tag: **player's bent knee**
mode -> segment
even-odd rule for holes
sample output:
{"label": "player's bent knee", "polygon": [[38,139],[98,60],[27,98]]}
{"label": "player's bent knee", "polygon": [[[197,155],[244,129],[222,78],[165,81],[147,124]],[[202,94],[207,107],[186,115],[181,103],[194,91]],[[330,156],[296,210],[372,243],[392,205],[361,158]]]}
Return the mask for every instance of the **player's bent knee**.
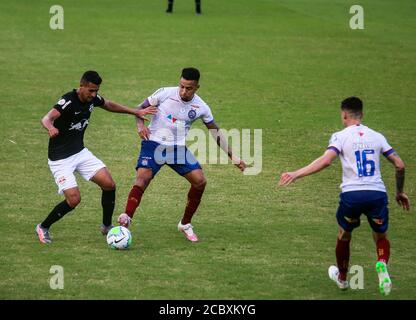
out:
{"label": "player's bent knee", "polygon": [[111,191],[116,190],[116,183],[112,180],[110,181],[103,186],[102,187],[103,190],[107,191]]}
{"label": "player's bent knee", "polygon": [[78,189],[79,188],[70,188],[72,189],[65,190],[64,193],[66,201],[71,208],[75,208],[81,201],[81,195]]}
{"label": "player's bent knee", "polygon": [[67,197],[66,202],[67,200],[68,205],[72,208],[74,208],[81,202],[81,198],[80,195],[72,195],[74,196]]}
{"label": "player's bent knee", "polygon": [[151,173],[149,174],[142,174],[136,178],[135,184],[143,190],[145,190],[150,183],[153,177]]}
{"label": "player's bent knee", "polygon": [[149,184],[151,180],[151,178],[144,178],[140,177],[142,178],[137,178],[135,184],[136,185],[142,189],[143,190],[145,190]]}
{"label": "player's bent knee", "polygon": [[193,184],[193,187],[199,190],[204,190],[206,186],[207,182],[207,181],[205,178],[201,178],[200,180]]}

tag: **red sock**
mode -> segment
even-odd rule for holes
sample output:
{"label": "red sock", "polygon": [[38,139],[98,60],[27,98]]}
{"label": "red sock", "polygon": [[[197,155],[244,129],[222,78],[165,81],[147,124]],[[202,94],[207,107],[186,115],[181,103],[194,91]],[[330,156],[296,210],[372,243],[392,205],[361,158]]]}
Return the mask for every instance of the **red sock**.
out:
{"label": "red sock", "polygon": [[127,203],[125,209],[125,213],[132,218],[136,209],[139,205],[141,200],[142,194],[143,196],[144,191],[140,186],[134,185],[131,190],[129,194]]}
{"label": "red sock", "polygon": [[341,240],[337,239],[336,250],[336,258],[339,271],[339,279],[345,281],[347,277],[348,268],[349,264],[350,250],[350,240]]}
{"label": "red sock", "polygon": [[377,248],[377,253],[378,261],[382,261],[386,263],[387,264],[389,260],[390,252],[390,243],[388,239],[386,238],[381,239],[377,240],[376,246]]}
{"label": "red sock", "polygon": [[188,193],[188,201],[186,206],[184,215],[181,221],[182,224],[187,224],[191,222],[192,217],[196,211],[201,201],[202,196],[204,191],[204,189],[200,190],[196,189],[192,185]]}

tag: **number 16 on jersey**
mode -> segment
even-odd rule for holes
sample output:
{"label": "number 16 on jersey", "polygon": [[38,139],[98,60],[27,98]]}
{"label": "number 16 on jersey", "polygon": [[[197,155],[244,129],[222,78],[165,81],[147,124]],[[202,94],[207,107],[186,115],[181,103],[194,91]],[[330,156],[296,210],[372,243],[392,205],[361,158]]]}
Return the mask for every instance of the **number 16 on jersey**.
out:
{"label": "number 16 on jersey", "polygon": [[374,150],[370,149],[366,149],[361,151],[359,150],[355,152],[358,174],[359,177],[368,176],[373,176],[375,171],[375,163],[373,160],[369,160],[367,159],[367,155],[372,154],[374,154]]}

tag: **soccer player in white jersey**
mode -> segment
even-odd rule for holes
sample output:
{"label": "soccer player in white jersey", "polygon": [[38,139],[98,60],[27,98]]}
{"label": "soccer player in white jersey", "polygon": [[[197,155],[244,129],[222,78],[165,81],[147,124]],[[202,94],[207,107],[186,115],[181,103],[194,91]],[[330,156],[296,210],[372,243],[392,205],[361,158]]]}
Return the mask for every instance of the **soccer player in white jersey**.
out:
{"label": "soccer player in white jersey", "polygon": [[329,145],[325,153],[308,165],[294,172],[286,172],[282,174],[279,182],[279,186],[286,186],[298,179],[320,171],[330,165],[335,158],[339,155],[341,159],[343,174],[339,206],[336,214],[339,230],[336,247],[336,254],[337,266],[330,266],[328,272],[331,279],[336,282],[340,289],[348,289],[347,276],[350,252],[350,242],[353,230],[360,225],[360,214],[365,214],[373,232],[373,237],[377,250],[377,257],[376,270],[378,274],[380,292],[385,295],[390,293],[392,284],[387,269],[390,252],[390,244],[387,237],[388,221],[388,201],[385,187],[381,177],[380,168],[380,154],[384,155],[394,166],[396,170],[396,202],[406,210],[410,210],[410,203],[408,197],[404,191],[405,165],[399,156],[388,143],[383,135],[365,126],[361,123],[363,115],[363,103],[358,97],[350,97],[341,102],[341,118],[345,129],[333,134],[330,140]]}
{"label": "soccer player in white jersey", "polygon": [[214,137],[220,147],[226,152],[233,163],[243,172],[247,165],[234,154],[215,122],[209,106],[195,93],[199,87],[200,72],[195,68],[186,68],[182,70],[179,87],[170,87],[160,88],[143,102],[138,108],[145,109],[155,105],[158,111],[153,117],[149,126],[145,127],[143,119],[138,119],[137,124],[139,134],[142,139],[141,148],[136,167],[136,180],[128,196],[125,212],[119,216],[118,221],[121,226],[129,227],[135,211],[139,205],[143,194],[151,181],[165,163],[176,172],[188,180],[191,185],[188,195],[188,199],[183,217],[178,224],[178,230],[182,232],[189,241],[195,242],[199,240],[193,229],[191,220],[199,205],[206,185],[206,179],[200,165],[191,152],[186,148],[185,139],[190,127],[195,120],[201,119]]}

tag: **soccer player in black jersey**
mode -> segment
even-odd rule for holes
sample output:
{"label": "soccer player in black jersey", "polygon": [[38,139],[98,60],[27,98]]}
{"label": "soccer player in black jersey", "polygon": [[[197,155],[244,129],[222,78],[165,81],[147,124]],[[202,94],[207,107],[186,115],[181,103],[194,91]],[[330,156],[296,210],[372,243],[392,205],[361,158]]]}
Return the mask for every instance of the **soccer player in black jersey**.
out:
{"label": "soccer player in black jersey", "polygon": [[43,222],[38,224],[35,229],[40,241],[44,243],[51,243],[49,232],[50,226],[76,207],[81,201],[80,192],[74,174],[76,170],[84,179],[92,181],[98,185],[102,190],[101,202],[103,210],[103,223],[100,230],[105,236],[111,227],[112,216],[115,204],[115,193],[116,185],[104,163],[93,155],[84,145],[83,139],[85,131],[88,125],[91,113],[96,106],[111,112],[131,114],[141,118],[148,114],[155,114],[158,110],[153,107],[142,109],[130,108],[105,99],[97,94],[102,80],[98,73],[94,71],[87,71],[82,75],[79,88],[63,95],[56,104],[41,120],[42,125],[48,132],[50,138],[48,149],[48,163],[58,188],[58,193],[65,195],[65,200],[56,205]]}

